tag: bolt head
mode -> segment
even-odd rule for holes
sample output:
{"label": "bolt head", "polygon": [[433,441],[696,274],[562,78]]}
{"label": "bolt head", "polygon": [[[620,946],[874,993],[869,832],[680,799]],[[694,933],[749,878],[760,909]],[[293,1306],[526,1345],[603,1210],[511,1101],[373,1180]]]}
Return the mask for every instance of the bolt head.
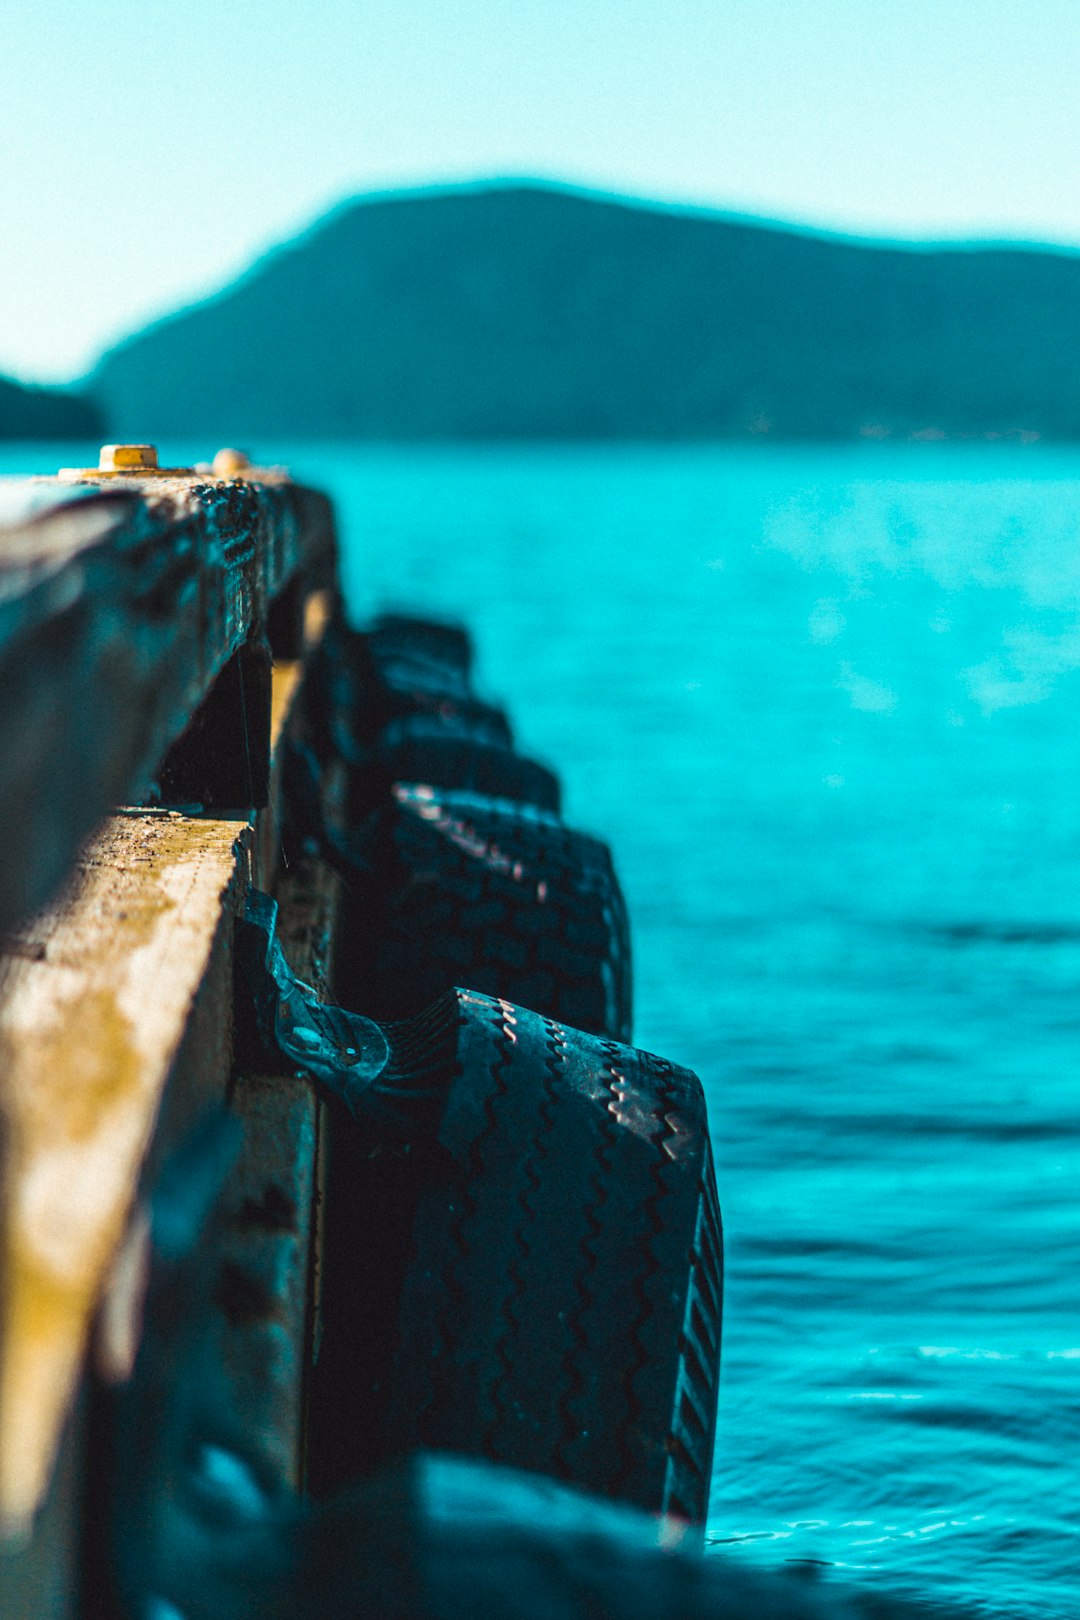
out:
{"label": "bolt head", "polygon": [[220,478],[228,478],[248,471],[251,467],[251,460],[245,452],[232,448],[221,448],[214,457],[212,467],[214,475]]}
{"label": "bolt head", "polygon": [[100,453],[99,464],[99,471],[129,471],[136,473],[141,470],[155,470],[159,467],[156,446],[148,444],[118,444],[103,446]]}

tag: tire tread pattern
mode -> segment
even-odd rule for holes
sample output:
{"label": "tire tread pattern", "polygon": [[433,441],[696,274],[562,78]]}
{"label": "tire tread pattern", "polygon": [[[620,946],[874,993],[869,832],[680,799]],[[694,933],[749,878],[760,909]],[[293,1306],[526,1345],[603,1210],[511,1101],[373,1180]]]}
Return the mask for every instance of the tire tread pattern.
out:
{"label": "tire tread pattern", "polygon": [[406,1017],[452,985],[466,984],[485,994],[500,996],[575,1028],[627,1041],[631,1032],[632,978],[629,927],[625,903],[606,844],[568,828],[556,815],[519,803],[417,784],[397,784],[390,808],[367,824],[372,884],[347,905],[346,930],[352,942],[367,941],[367,954],[352,959],[353,982],[345,999],[376,1019]]}
{"label": "tire tread pattern", "polygon": [[703,1099],[695,1076],[646,1053],[584,1035],[497,998],[459,991],[461,1050],[438,1140],[458,1172],[421,1194],[415,1229],[415,1263],[402,1291],[399,1340],[389,1420],[395,1447],[433,1446],[547,1473],[613,1498],[700,1522],[706,1508],[714,1431],[719,1349],[720,1233]]}

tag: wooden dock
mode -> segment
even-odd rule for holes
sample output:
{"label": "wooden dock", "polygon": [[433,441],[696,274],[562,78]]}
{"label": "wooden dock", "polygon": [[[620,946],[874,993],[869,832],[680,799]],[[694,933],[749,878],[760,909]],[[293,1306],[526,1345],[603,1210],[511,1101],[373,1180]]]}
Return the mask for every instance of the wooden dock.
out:
{"label": "wooden dock", "polygon": [[[553,1614],[597,1613],[570,1526],[608,1523],[615,1580],[621,1536],[639,1551],[701,1541],[711,1477],[722,1304],[721,1229],[703,1092],[695,1074],[631,1046],[632,974],[626,907],[607,845],[562,821],[555,775],[516,752],[508,717],[471,687],[469,636],[459,627],[389,614],[356,631],[342,614],[332,513],[325,497],[227,451],[200,469],[158,469],[151,446],[108,446],[100,465],[0,489],[0,724],[9,767],[0,786],[4,857],[0,867],[0,1614],[38,1620],[190,1613],[299,1620],[331,1538],[339,1615],[386,1606],[371,1594],[406,1577],[408,1620],[463,1612],[418,1596],[426,1545],[447,1589],[504,1583],[496,1614],[516,1614],[516,1584],[497,1551],[527,1538]],[[524,1505],[472,1565],[455,1563],[475,1505],[516,1477],[521,1504],[543,1499],[563,1527],[555,1532]],[[697,1582],[696,1566],[655,1564],[656,1579]],[[419,1481],[452,1479],[444,1517]],[[569,1607],[554,1591],[575,1566],[580,1592]]]}
{"label": "wooden dock", "polygon": [[0,507],[0,737],[6,763],[0,790],[4,858],[0,872],[0,1126],[4,1151],[0,1184],[0,1613],[33,1619],[74,1614],[95,1387],[125,1378],[134,1356],[147,1267],[148,1195],[157,1171],[210,1103],[226,1103],[245,1120],[244,1145],[225,1192],[216,1293],[220,1356],[268,1473],[300,1483],[306,1374],[313,1334],[321,1112],[309,1082],[289,1075],[232,1075],[232,923],[250,884],[278,892],[285,951],[309,983],[325,985],[336,920],[337,879],[316,860],[286,873],[279,871],[280,753],[297,714],[306,658],[337,602],[336,549],[330,503],[277,469],[263,472],[230,462],[228,475],[136,467],[11,485]]}

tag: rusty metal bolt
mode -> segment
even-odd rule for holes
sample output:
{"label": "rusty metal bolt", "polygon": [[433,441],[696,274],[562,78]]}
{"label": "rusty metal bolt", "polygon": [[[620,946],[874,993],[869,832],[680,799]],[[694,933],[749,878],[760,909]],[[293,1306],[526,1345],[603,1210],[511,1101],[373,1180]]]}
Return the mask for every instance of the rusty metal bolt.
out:
{"label": "rusty metal bolt", "polygon": [[141,470],[158,470],[158,458],[156,446],[148,444],[116,444],[103,446],[100,453],[99,464],[99,471],[118,472],[122,471],[136,473]]}

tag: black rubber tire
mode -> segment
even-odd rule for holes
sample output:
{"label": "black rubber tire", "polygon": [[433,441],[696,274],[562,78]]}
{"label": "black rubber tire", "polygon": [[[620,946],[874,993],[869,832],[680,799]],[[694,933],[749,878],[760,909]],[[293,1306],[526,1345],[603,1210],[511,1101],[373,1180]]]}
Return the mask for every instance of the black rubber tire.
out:
{"label": "black rubber tire", "polygon": [[365,817],[373,809],[388,804],[395,784],[422,784],[443,789],[457,789],[531,805],[557,814],[561,807],[561,790],[557,776],[547,767],[494,742],[451,734],[439,727],[416,721],[391,727],[386,740],[373,749],[365,765],[349,772],[346,814],[350,824]]}
{"label": "black rubber tire", "polygon": [[465,705],[446,703],[432,710],[420,708],[389,721],[380,733],[377,746],[381,750],[391,751],[406,748],[413,743],[420,744],[427,740],[455,739],[493,748],[508,750],[512,748],[512,735],[504,710],[476,701]]}
{"label": "black rubber tire", "polygon": [[384,612],[375,618],[368,633],[368,641],[376,661],[382,663],[393,660],[421,662],[456,671],[467,682],[471,674],[473,663],[473,644],[468,632],[461,624]]}
{"label": "black rubber tire", "polygon": [[332,621],[314,650],[306,660],[303,690],[305,730],[316,757],[323,763],[339,758],[352,759],[357,757],[363,746],[355,728],[365,726],[370,694],[378,690],[378,672],[364,635],[339,618]]}
{"label": "black rubber tire", "polygon": [[[426,654],[422,649],[411,653],[399,636],[384,637],[378,629],[363,633],[338,620],[329,628],[309,663],[306,685],[309,726],[323,759],[335,752],[351,763],[361,762],[365,751],[377,743],[389,725],[414,717],[423,717],[450,732],[481,735],[511,748],[514,739],[505,710],[477,698],[468,680],[468,662],[457,658],[447,661]],[[452,627],[428,626],[438,632],[435,645]]]}
{"label": "black rubber tire", "polygon": [[[576,1491],[508,1469],[487,1467],[455,1458],[422,1454],[389,1478],[378,1496],[373,1483],[356,1497],[351,1522],[379,1525],[358,1558],[373,1591],[363,1606],[364,1586],[357,1582],[354,1612],[372,1612],[391,1584],[391,1550],[402,1546],[388,1522],[390,1502],[397,1507],[398,1519],[416,1527],[413,1557],[397,1560],[418,1570],[421,1587],[385,1620],[536,1620],[977,1620],[976,1608],[944,1598],[895,1595],[876,1582],[860,1590],[811,1562],[757,1569],[740,1556],[695,1556],[691,1549],[678,1550],[678,1527],[596,1501]],[[343,1521],[322,1542],[326,1548],[349,1539]],[[381,1564],[386,1573],[379,1583],[367,1573]],[[416,1504],[411,1515],[401,1511],[402,1497]],[[377,1519],[379,1496],[386,1505]]]}
{"label": "black rubber tire", "polygon": [[385,741],[387,728],[413,717],[440,724],[450,733],[476,736],[511,748],[513,739],[505,712],[478,699],[471,686],[472,648],[468,634],[457,625],[384,613],[363,634],[363,665],[374,677],[369,690],[358,695],[362,712],[354,716],[354,727],[358,735]]}
{"label": "black rubber tire", "polygon": [[475,693],[465,677],[443,665],[414,658],[389,658],[378,662],[378,673],[381,686],[390,694],[420,693],[428,700],[465,704],[475,700]]}
{"label": "black rubber tire", "polygon": [[390,807],[369,822],[366,843],[371,879],[346,902],[339,957],[341,1000],[376,1019],[406,1018],[455,983],[500,996],[584,1031],[624,1041],[631,1039],[632,983],[629,927],[624,900],[606,844],[567,827],[555,814],[528,805],[466,792],[398,783]]}
{"label": "black rubber tire", "polygon": [[349,762],[362,765],[367,757],[365,751],[392,741],[411,727],[443,735],[466,737],[509,749],[513,746],[513,732],[505,710],[467,693],[449,694],[441,684],[428,685],[415,681],[407,685],[380,684],[366,689],[358,686],[348,716],[341,721],[341,734],[352,738],[352,746],[344,749],[344,756]]}
{"label": "black rubber tire", "polygon": [[[679,1526],[601,1501],[538,1476],[455,1457],[420,1453],[331,1501],[312,1506],[291,1499],[260,1513],[208,1509],[207,1498],[166,1502],[170,1535],[158,1546],[135,1543],[124,1616],[177,1612],[201,1620],[461,1620],[980,1620],[988,1604],[962,1605],[940,1596],[901,1596],[873,1584],[860,1589],[826,1574],[812,1561],[758,1569],[736,1554],[702,1557],[679,1543]],[[106,1535],[100,1536],[110,1566],[119,1560]]]}
{"label": "black rubber tire", "polygon": [[[701,1088],[694,1075],[649,1054],[586,1035],[495,998],[455,990],[426,1012],[409,1044],[449,1083],[437,1138],[406,1153],[376,1152],[345,1119],[334,1120],[326,1222],[323,1341],[312,1411],[312,1480],[316,1490],[332,1488],[420,1445],[444,1448],[544,1473],[614,1499],[700,1523],[707,1505],[715,1422],[722,1288],[720,1220]],[[393,1048],[410,1025],[387,1029]]]}

